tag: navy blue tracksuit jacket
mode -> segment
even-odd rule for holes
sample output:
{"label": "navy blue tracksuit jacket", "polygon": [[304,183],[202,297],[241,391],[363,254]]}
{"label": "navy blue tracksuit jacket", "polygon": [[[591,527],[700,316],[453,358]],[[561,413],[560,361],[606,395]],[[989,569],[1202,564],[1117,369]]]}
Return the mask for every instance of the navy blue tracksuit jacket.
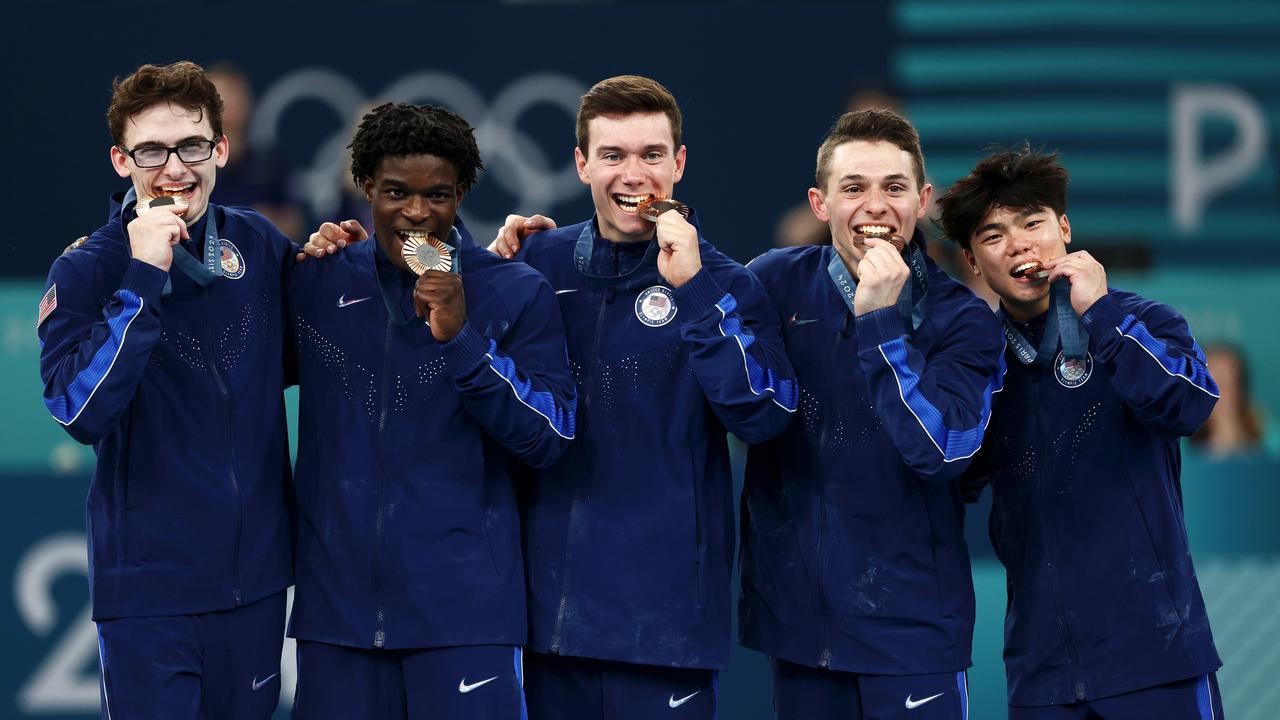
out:
{"label": "navy blue tracksuit jacket", "polygon": [[836,252],[830,246],[773,250],[749,264],[769,293],[782,321],[787,350],[802,387],[799,417],[778,438],[750,447],[743,500],[742,592],[739,613],[741,643],[791,663],[866,674],[899,675],[957,671],[969,667],[974,610],[970,565],[962,530],[963,506],[956,480],[979,448],[1002,377],[1002,338],[989,308],[925,257],[928,286],[918,330],[892,306],[854,318],[827,270]]}
{"label": "navy blue tracksuit jacket", "polygon": [[192,240],[173,250],[185,254],[190,243],[200,252],[208,223],[214,223],[221,275],[203,287],[175,265],[168,273],[132,258],[124,224],[133,218],[133,202],[115,197],[110,222],[93,233],[84,245],[54,261],[46,285],[57,305],[39,327],[45,405],[74,439],[94,446],[98,461],[86,501],[93,619],[203,613],[239,607],[281,591],[291,583],[291,530],[285,499],[290,475],[283,398],[283,285],[293,259],[293,246],[268,220],[251,210],[210,205],[204,217],[190,229]]}
{"label": "navy blue tracksuit jacket", "polygon": [[321,262],[307,261],[294,272],[289,291],[300,383],[300,434],[296,479],[299,516],[296,593],[290,633],[298,638],[354,647],[417,648],[481,644],[525,644],[527,624],[516,485],[522,462],[544,467],[559,458],[575,432],[575,391],[569,372],[559,310],[549,284],[527,265],[499,258],[476,246],[459,221],[450,244],[460,247],[467,320],[461,332],[447,343],[437,343],[423,319],[415,315],[412,294],[418,276],[394,267],[373,238]]}
{"label": "navy blue tracksuit jacket", "polygon": [[[1179,437],[1192,434],[1208,417],[1218,392],[1184,320],[1170,307],[1113,289],[1083,315],[1089,350],[1084,375],[1063,382],[1051,364],[1022,365],[1010,349],[1005,387],[997,401],[986,444],[970,472],[979,483],[989,481],[994,493],[989,533],[1007,573],[1008,604],[1004,651],[1010,705],[1049,705],[1096,699],[1206,674],[1220,666],[1190,555],[1181,506]],[[1046,322],[1044,317],[1016,326],[1037,348]]]}
{"label": "navy blue tracksuit jacket", "polygon": [[[749,441],[761,441],[776,434],[791,419],[798,393],[779,338],[776,316],[757,281],[746,269],[701,240],[702,270],[681,288],[670,290],[656,269],[656,242],[617,244],[597,236],[593,220],[531,236],[522,247],[522,258],[548,278],[560,301],[579,400],[579,434],[560,461],[540,472],[525,505],[526,555],[530,594],[530,648],[542,652],[651,665],[714,669],[727,667],[730,643],[730,581],[733,547],[733,512],[726,429]],[[576,247],[583,248],[581,269],[574,264]]]}

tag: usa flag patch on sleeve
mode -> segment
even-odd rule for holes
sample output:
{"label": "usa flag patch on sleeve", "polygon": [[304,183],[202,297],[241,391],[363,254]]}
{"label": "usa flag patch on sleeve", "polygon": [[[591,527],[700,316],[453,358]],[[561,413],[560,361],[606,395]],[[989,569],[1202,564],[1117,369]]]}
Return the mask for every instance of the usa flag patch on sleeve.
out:
{"label": "usa flag patch on sleeve", "polygon": [[57,307],[56,290],[56,282],[47,291],[42,298],[39,304],[37,329]]}

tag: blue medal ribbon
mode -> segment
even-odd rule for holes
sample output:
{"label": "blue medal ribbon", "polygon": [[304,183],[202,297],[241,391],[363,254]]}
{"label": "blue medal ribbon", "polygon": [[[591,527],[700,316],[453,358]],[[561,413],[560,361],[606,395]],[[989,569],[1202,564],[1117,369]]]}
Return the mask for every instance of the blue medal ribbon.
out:
{"label": "blue medal ribbon", "polygon": [[1034,364],[1047,366],[1054,360],[1054,352],[1061,340],[1064,358],[1080,360],[1085,357],[1087,345],[1086,333],[1070,302],[1070,282],[1065,278],[1060,278],[1051,285],[1050,308],[1043,337],[1038,348],[1033,347],[1031,343],[1020,331],[1002,308],[999,313],[1005,337],[1020,362],[1027,365]]}
{"label": "blue medal ribbon", "polygon": [[[923,320],[928,289],[927,266],[924,259],[924,255],[917,243],[913,242],[910,250],[904,258],[911,271],[911,279],[900,292],[896,303],[896,307],[904,325],[908,324],[913,331],[919,328]],[[833,246],[833,257],[827,268],[832,281],[852,315],[856,316],[854,300],[857,288],[857,282]]]}

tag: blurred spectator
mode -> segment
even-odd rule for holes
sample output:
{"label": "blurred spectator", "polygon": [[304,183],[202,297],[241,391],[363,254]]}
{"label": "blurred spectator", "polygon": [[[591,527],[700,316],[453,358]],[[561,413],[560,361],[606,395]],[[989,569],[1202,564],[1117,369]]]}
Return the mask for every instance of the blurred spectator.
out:
{"label": "blurred spectator", "polygon": [[1210,458],[1222,458],[1261,453],[1274,457],[1280,457],[1280,438],[1274,422],[1269,422],[1253,401],[1249,391],[1248,366],[1240,349],[1230,344],[1216,343],[1205,347],[1208,370],[1218,385],[1220,397],[1207,422],[1189,440],[1192,446]]}
{"label": "blurred spectator", "polygon": [[214,195],[217,202],[222,205],[252,207],[270,219],[287,237],[298,241],[303,225],[303,213],[291,197],[291,170],[286,159],[273,148],[254,147],[250,145],[248,129],[253,105],[252,88],[246,75],[232,64],[214,65],[208,74],[224,103],[223,120],[224,132],[229,142],[229,155],[227,165],[219,171]]}
{"label": "blurred spectator", "polygon": [[781,216],[775,228],[774,247],[783,247],[811,245],[826,245],[832,243],[828,225],[817,219],[808,203],[803,203],[788,210]]}

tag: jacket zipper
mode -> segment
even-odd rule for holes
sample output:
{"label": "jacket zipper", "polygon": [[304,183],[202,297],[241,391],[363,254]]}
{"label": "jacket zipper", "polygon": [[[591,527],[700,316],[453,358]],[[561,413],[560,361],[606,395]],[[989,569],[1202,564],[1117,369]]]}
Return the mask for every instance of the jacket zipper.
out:
{"label": "jacket zipper", "polygon": [[1053,587],[1053,593],[1057,607],[1057,619],[1066,647],[1071,668],[1072,690],[1073,697],[1078,701],[1085,699],[1086,688],[1078,675],[1079,667],[1078,654],[1063,604],[1059,580],[1060,567],[1054,567],[1058,560],[1057,546],[1053,543],[1053,533],[1046,520],[1043,502],[1045,487],[1045,469],[1051,466],[1051,441],[1047,436],[1040,395],[1040,383],[1043,374],[1038,372],[1032,385],[1036,409],[1037,435],[1044,451],[1037,480],[1035,503],[1041,525],[1048,558],[1046,562]]}
{"label": "jacket zipper", "polygon": [[221,397],[226,423],[227,445],[229,456],[229,476],[231,487],[236,503],[236,528],[233,555],[233,597],[235,606],[239,607],[243,604],[242,595],[242,586],[239,557],[242,539],[243,519],[243,499],[235,470],[236,459],[234,438],[232,429],[233,419],[227,386],[218,369],[214,353],[211,318],[212,310],[208,287],[202,289],[205,302],[205,344],[210,371]]}
{"label": "jacket zipper", "polygon": [[382,575],[382,554],[384,521],[385,483],[382,460],[385,449],[384,437],[388,413],[391,373],[389,369],[394,327],[393,319],[388,316],[382,367],[383,381],[381,391],[380,413],[378,425],[378,451],[375,456],[376,460],[376,481],[375,500],[376,514],[373,544],[373,564],[376,606],[376,624],[373,642],[375,648],[383,648],[385,644],[385,620]]}
{"label": "jacket zipper", "polygon": [[[562,642],[564,621],[567,611],[571,586],[574,528],[581,522],[581,497],[584,487],[590,481],[585,472],[580,475],[571,505],[563,561],[563,572],[562,591],[550,648],[551,653],[559,654]],[[615,290],[611,286],[606,289],[601,301],[594,338],[591,359],[590,384],[583,400],[583,415],[589,416],[589,408],[598,388],[597,377],[598,357],[607,308],[612,302]]]}
{"label": "jacket zipper", "polygon": [[[817,546],[818,569],[817,574],[818,593],[823,624],[823,646],[819,659],[819,667],[829,668],[832,654],[831,646],[830,619],[831,612],[825,593],[825,577],[827,570],[827,547],[826,538],[828,522],[823,473],[818,472],[816,481],[818,485],[816,496],[819,506],[819,524]],[[844,329],[836,335],[832,350],[832,358],[831,375],[833,379],[832,387],[839,387],[838,371],[841,356],[839,351],[842,337],[846,337],[844,330],[851,330],[852,316],[845,312],[843,321]],[[827,445],[827,438],[831,422],[830,413],[824,415],[822,431],[820,436],[819,451]]]}

